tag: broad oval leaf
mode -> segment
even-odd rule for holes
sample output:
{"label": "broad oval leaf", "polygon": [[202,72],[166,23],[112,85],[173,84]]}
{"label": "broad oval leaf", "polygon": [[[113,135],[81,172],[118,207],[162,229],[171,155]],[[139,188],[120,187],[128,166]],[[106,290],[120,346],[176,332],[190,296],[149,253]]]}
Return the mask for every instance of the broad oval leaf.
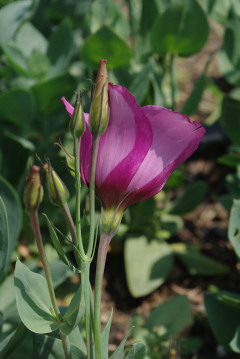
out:
{"label": "broad oval leaf", "polygon": [[172,207],[169,212],[172,214],[182,215],[183,214],[190,212],[196,208],[203,200],[203,199],[206,194],[207,190],[207,186],[206,182],[202,181],[198,181],[188,186],[183,194],[181,195],[173,202]]}
{"label": "broad oval leaf", "polygon": [[0,198],[0,280],[6,269],[8,253],[9,241],[9,228],[8,224],[6,208],[3,201],[1,197]]}
{"label": "broad oval leaf", "polygon": [[51,63],[52,67],[48,75],[51,77],[62,74],[66,70],[71,58],[73,45],[73,33],[71,23],[69,20],[64,20],[60,25],[56,31],[52,36],[50,40],[48,49],[47,54]]}
{"label": "broad oval leaf", "polygon": [[69,305],[65,314],[63,318],[64,321],[60,327],[62,332],[66,335],[67,335],[78,325],[82,318],[85,313],[85,307],[84,294],[81,289],[81,285],[79,287],[72,299],[70,305]]}
{"label": "broad oval leaf", "polygon": [[48,290],[47,283],[45,278],[39,274],[35,273],[28,269],[28,267],[23,264],[18,260],[17,260],[16,264],[14,281],[15,285],[16,299],[19,316],[26,327],[33,332],[38,333],[49,333],[55,331],[59,326],[53,314],[52,306]]}
{"label": "broad oval leaf", "polygon": [[13,36],[17,30],[20,24],[30,17],[32,8],[32,1],[28,0],[25,0],[21,1],[13,2],[3,7],[0,11],[0,43],[5,43],[9,41]]}
{"label": "broad oval leaf", "polygon": [[55,77],[51,79],[43,81],[37,84],[32,87],[39,109],[43,114],[48,115],[55,114],[56,112],[61,110],[62,106],[60,99],[63,93],[67,97],[71,97],[75,89],[76,83],[73,77],[67,74],[61,76]]}
{"label": "broad oval leaf", "polygon": [[152,29],[151,37],[153,49],[161,54],[165,54],[169,52],[181,56],[189,56],[199,51],[203,46],[207,40],[209,33],[209,27],[206,15],[196,0],[171,0],[165,10],[160,13]]}
{"label": "broad oval leaf", "polygon": [[7,217],[9,225],[9,234],[8,251],[6,261],[6,265],[8,265],[10,261],[12,253],[14,249],[21,229],[22,223],[22,209],[18,195],[14,189],[4,178],[0,176],[0,197],[2,197],[6,210]]}
{"label": "broad oval leaf", "polygon": [[15,42],[19,49],[21,49],[25,57],[29,57],[31,55],[32,51],[37,49],[43,53],[46,53],[47,45],[48,43],[46,39],[41,32],[29,22],[25,22],[20,28],[17,33],[15,39],[14,43]]}
{"label": "broad oval leaf", "polygon": [[238,101],[234,100],[227,96],[225,96],[222,103],[222,111],[220,121],[220,123],[223,129],[226,134],[231,140],[233,142],[238,145],[240,145],[240,120],[239,122],[240,114],[240,101]]}
{"label": "broad oval leaf", "polygon": [[[240,295],[233,293],[225,291],[220,291],[220,292],[212,294],[205,295],[205,304],[209,323],[216,338],[219,344],[223,345],[226,349],[230,350],[230,344],[239,328],[240,308],[239,301],[240,303]],[[235,306],[236,301],[238,301],[238,307]],[[225,299],[228,298],[228,300]]]}
{"label": "broad oval leaf", "polygon": [[231,349],[235,352],[240,353],[240,325],[235,332],[233,339],[231,340],[230,345]]}
{"label": "broad oval leaf", "polygon": [[125,358],[126,359],[144,359],[145,357],[146,352],[146,348],[145,344],[141,343],[134,343],[131,348],[129,352]]}
{"label": "broad oval leaf", "polygon": [[234,202],[230,213],[230,217],[228,231],[228,237],[238,257],[240,258],[240,200],[234,200]]}
{"label": "broad oval leaf", "polygon": [[36,112],[36,106],[34,97],[31,91],[26,89],[22,89],[18,88],[19,89],[12,89],[0,95],[0,114],[2,119],[7,120],[11,122],[21,128],[26,128],[34,117]]}
{"label": "broad oval leaf", "polygon": [[124,252],[125,268],[129,290],[133,297],[140,297],[150,293],[164,282],[172,266],[172,255],[171,250],[167,243],[156,240],[149,240],[144,236],[137,238],[128,238],[125,242]]}
{"label": "broad oval leaf", "polygon": [[[34,350],[34,359],[58,359],[63,358],[65,357],[61,340],[56,338],[45,335],[42,335],[34,334],[33,338]],[[71,358],[74,359],[86,359],[86,355],[77,347],[76,346],[71,344]]]}
{"label": "broad oval leaf", "polygon": [[173,297],[167,301],[152,310],[149,316],[146,321],[146,327],[151,330],[154,327],[165,327],[167,330],[169,335],[175,336],[180,334],[186,327],[192,324],[193,319],[191,307],[190,303],[186,295],[178,295]]}
{"label": "broad oval leaf", "polygon": [[173,253],[177,255],[187,268],[191,275],[207,275],[211,276],[218,275],[223,275],[229,272],[229,268],[226,265],[216,261],[203,254],[192,246],[187,245],[183,243],[173,243],[171,246]]}
{"label": "broad oval leaf", "polygon": [[131,58],[131,51],[127,44],[109,28],[106,26],[102,26],[97,32],[89,36],[84,43],[81,49],[80,55],[85,62],[95,68],[98,68],[99,59],[108,59],[108,68],[113,69],[128,66]]}

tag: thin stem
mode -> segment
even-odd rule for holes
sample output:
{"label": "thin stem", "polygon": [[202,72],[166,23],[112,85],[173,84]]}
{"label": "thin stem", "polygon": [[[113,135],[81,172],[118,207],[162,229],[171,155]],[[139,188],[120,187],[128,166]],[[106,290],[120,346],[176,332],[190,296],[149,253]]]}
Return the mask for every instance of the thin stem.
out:
{"label": "thin stem", "polygon": [[85,308],[85,320],[86,336],[87,348],[88,358],[91,359],[93,358],[93,347],[92,332],[91,313],[91,309],[90,284],[89,280],[90,264],[89,262],[83,262],[82,265],[82,277],[83,285],[82,290],[84,290]]}
{"label": "thin stem", "polygon": [[[51,302],[53,307],[54,314],[58,323],[62,323],[62,318],[58,307],[56,299],[52,280],[50,268],[45,252],[42,240],[39,223],[38,215],[37,211],[33,212],[29,212],[29,216],[30,218],[31,224],[38,249],[40,258],[42,262],[45,273],[47,284]],[[71,349],[70,345],[69,338],[62,333],[61,334],[61,330],[59,330],[65,356],[65,359],[70,359],[72,358],[71,353]]]}
{"label": "thin stem", "polygon": [[65,203],[62,207],[61,205],[61,210],[62,212],[69,229],[69,231],[70,231],[73,243],[77,248],[78,246],[78,242],[76,233],[75,228],[71,214],[67,203]]}
{"label": "thin stem", "polygon": [[30,219],[35,238],[37,245],[41,261],[42,261],[43,267],[45,272],[46,278],[47,283],[51,301],[53,307],[54,313],[58,322],[61,322],[61,317],[59,309],[57,304],[53,286],[51,274],[49,265],[44,249],[40,230],[38,216],[37,211],[29,213],[29,215]]}
{"label": "thin stem", "polygon": [[71,347],[70,342],[68,336],[64,335],[60,330],[60,335],[61,339],[64,352],[65,355],[65,359],[72,359],[71,351]]}
{"label": "thin stem", "polygon": [[172,110],[175,110],[175,88],[176,84],[175,77],[175,54],[171,54],[170,57],[170,78],[171,92],[171,96],[172,106],[171,104]]}
{"label": "thin stem", "polygon": [[96,359],[101,359],[102,354],[101,335],[101,299],[102,287],[103,277],[106,259],[108,247],[111,239],[111,235],[102,234],[100,238],[98,251],[95,282],[94,301],[94,327],[95,347]]}
{"label": "thin stem", "polygon": [[80,166],[80,145],[81,139],[74,138],[74,146],[75,166],[75,180],[76,200],[76,228],[76,232],[78,244],[78,247],[83,257],[85,257],[85,252],[83,247],[81,229],[81,187]]}
{"label": "thin stem", "polygon": [[128,9],[129,13],[129,21],[131,32],[131,38],[133,51],[135,54],[136,48],[136,33],[135,29],[134,18],[132,4],[131,0],[127,0]]}
{"label": "thin stem", "polygon": [[87,254],[88,258],[90,258],[91,257],[94,243],[95,231],[95,184],[96,164],[98,151],[100,136],[95,136],[97,137],[93,137],[92,148],[91,168],[90,177],[89,193],[90,199],[90,227],[89,240]]}

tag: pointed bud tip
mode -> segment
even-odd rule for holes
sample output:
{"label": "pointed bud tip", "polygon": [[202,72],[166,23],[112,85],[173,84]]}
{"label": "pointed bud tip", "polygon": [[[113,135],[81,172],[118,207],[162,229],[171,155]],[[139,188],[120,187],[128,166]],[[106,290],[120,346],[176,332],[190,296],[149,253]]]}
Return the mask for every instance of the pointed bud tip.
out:
{"label": "pointed bud tip", "polygon": [[31,168],[30,172],[26,178],[26,183],[23,196],[26,211],[30,213],[31,212],[37,211],[43,199],[43,188],[41,184],[40,172],[41,168],[39,166],[33,165]]}
{"label": "pointed bud tip", "polygon": [[53,169],[49,161],[43,165],[43,169],[45,170],[46,174],[47,185],[49,197],[52,203],[60,206],[64,205],[67,201],[69,197],[69,193],[66,186],[58,175]]}
{"label": "pointed bud tip", "polygon": [[96,81],[95,87],[92,99],[89,120],[91,133],[96,136],[101,135],[104,133],[107,127],[109,119],[109,115],[110,109],[109,109],[108,86],[108,76],[106,62],[107,64],[107,59],[99,60],[99,66]]}

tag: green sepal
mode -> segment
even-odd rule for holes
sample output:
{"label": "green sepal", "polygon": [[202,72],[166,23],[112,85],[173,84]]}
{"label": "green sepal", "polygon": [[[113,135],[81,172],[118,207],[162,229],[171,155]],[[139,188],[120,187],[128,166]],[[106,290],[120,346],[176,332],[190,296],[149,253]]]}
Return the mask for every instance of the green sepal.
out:
{"label": "green sepal", "polygon": [[[79,274],[81,271],[72,264],[68,258],[62,247],[62,245],[58,237],[54,227],[45,213],[44,215],[47,221],[48,226],[51,239],[56,250],[61,260],[70,268],[73,273]],[[73,243],[68,240],[68,243]],[[78,255],[79,257],[79,253],[78,251]],[[62,236],[64,236],[63,233]]]}

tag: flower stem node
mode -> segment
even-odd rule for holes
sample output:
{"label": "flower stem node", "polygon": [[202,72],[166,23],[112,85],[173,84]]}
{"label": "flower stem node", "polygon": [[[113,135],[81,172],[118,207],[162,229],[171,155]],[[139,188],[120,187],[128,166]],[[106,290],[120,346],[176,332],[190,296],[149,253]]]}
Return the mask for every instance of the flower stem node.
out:
{"label": "flower stem node", "polygon": [[53,169],[50,163],[51,162],[46,162],[43,167],[46,173],[47,186],[48,190],[49,197],[52,203],[56,205],[62,206],[66,203],[69,198],[69,194],[68,190],[63,182],[56,172]]}
{"label": "flower stem node", "polygon": [[103,209],[101,219],[101,233],[105,233],[104,234],[113,236],[117,232],[122,219],[123,213],[123,211],[119,209],[120,210],[117,210],[114,208],[110,209]]}
{"label": "flower stem node", "polygon": [[37,211],[39,207],[42,202],[44,193],[43,188],[41,183],[40,172],[40,167],[35,165],[34,164],[31,168],[30,172],[26,179],[26,183],[23,196],[25,207],[27,212],[33,212]]}
{"label": "flower stem node", "polygon": [[89,121],[90,125],[90,130],[93,136],[102,135],[105,131],[107,127],[109,120],[110,109],[109,102],[108,86],[108,82],[107,65],[106,67],[107,60],[100,60],[99,65],[97,76],[96,83],[93,94],[91,105]]}
{"label": "flower stem node", "polygon": [[70,130],[74,138],[78,138],[82,136],[85,130],[85,123],[83,110],[82,103],[81,93],[78,95],[77,96],[75,104],[74,112],[70,122]]}

